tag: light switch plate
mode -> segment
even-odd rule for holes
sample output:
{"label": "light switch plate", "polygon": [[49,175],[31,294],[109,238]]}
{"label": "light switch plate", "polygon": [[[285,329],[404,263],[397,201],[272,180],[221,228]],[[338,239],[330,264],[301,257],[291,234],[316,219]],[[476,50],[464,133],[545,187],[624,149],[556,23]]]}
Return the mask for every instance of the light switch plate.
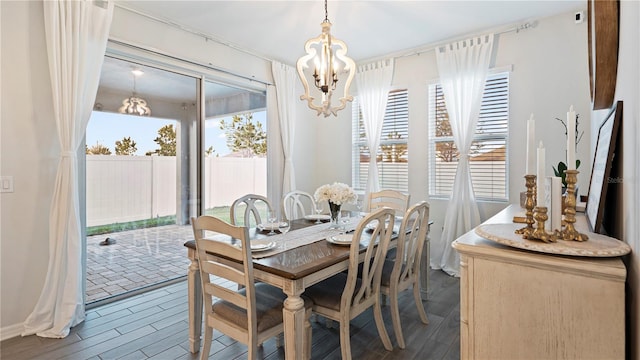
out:
{"label": "light switch plate", "polygon": [[10,193],[14,192],[14,181],[13,176],[1,176],[0,179],[0,192],[3,193]]}

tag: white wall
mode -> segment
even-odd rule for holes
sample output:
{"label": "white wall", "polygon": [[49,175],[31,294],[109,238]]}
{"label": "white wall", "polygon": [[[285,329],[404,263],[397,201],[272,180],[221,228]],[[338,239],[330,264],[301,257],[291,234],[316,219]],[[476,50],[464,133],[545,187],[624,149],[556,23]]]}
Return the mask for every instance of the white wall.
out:
{"label": "white wall", "polygon": [[1,59],[2,88],[0,169],[2,176],[14,176],[14,192],[1,194],[0,250],[1,304],[0,312],[2,333],[21,331],[20,325],[33,308],[40,294],[43,284],[48,261],[48,216],[54,185],[59,149],[54,120],[51,116],[53,109],[44,33],[42,4],[37,2],[3,2],[1,6]]}
{"label": "white wall", "polygon": [[[1,64],[2,88],[0,168],[1,174],[15,176],[15,193],[1,194],[0,265],[0,329],[2,338],[21,330],[20,325],[33,308],[43,285],[48,259],[48,216],[59,150],[54,121],[50,116],[52,109],[41,2],[1,2]],[[525,122],[532,112],[538,121],[538,138],[546,143],[548,165],[564,158],[564,136],[560,125],[553,117],[564,117],[569,105],[573,104],[585,125],[589,123],[589,109],[586,24],[574,25],[572,13],[547,19],[540,19],[537,27],[517,34],[511,33],[501,35],[497,44],[496,68],[513,64],[511,76],[510,171],[510,202],[518,202],[518,191],[523,190]],[[318,117],[299,101],[294,159],[298,188],[312,192],[320,185],[334,181],[351,182],[351,112],[349,106],[336,117]],[[213,62],[215,66],[271,83],[270,62],[216,44],[116,8],[111,33],[112,37],[205,63]],[[427,107],[427,83],[437,77],[434,52],[397,59],[393,85],[410,89],[410,190],[413,201],[428,199]],[[637,41],[638,5],[623,1],[622,31],[628,42],[621,42],[621,55],[633,51],[636,62],[626,63],[621,59],[621,67],[634,74],[636,80],[619,80],[618,95],[626,94],[625,112],[634,111],[628,118],[638,120],[638,109],[629,103],[638,100],[637,79]],[[635,239],[634,250],[638,250],[638,206],[640,200],[637,182],[639,176],[636,163],[635,183],[629,182],[629,192],[636,200],[625,205],[636,221],[627,222],[627,233]],[[588,130],[578,149],[578,156],[582,161],[580,183],[583,189],[587,187],[590,158]],[[433,199],[431,215],[436,222],[432,237],[439,237],[446,205],[444,201]],[[482,203],[481,216],[485,219],[507,205],[502,203]],[[629,134],[626,143],[630,153],[640,154],[637,143]],[[625,9],[635,8],[634,15],[624,14]],[[634,275],[638,280],[638,261],[636,257]],[[637,157],[629,156],[627,162],[636,161]]]}

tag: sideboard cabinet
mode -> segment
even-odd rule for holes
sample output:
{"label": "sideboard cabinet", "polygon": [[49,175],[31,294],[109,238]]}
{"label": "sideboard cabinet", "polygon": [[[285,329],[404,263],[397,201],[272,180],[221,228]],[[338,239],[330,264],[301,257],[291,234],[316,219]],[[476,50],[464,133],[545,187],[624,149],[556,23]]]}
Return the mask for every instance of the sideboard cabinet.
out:
{"label": "sideboard cabinet", "polygon": [[[625,286],[626,270],[620,258],[594,258],[553,255],[512,248],[480,237],[472,230],[456,240],[452,245],[460,254],[461,301],[460,305],[461,359],[625,359]],[[511,205],[486,223],[508,223],[521,208]],[[578,216],[577,229],[585,232],[586,222]]]}

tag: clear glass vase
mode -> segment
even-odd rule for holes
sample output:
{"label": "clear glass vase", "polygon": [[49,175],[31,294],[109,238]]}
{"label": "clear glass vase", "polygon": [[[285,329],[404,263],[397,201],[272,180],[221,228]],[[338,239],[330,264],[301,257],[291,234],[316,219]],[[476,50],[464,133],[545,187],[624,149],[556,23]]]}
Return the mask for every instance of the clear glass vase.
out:
{"label": "clear glass vase", "polygon": [[329,202],[329,206],[331,218],[331,224],[329,228],[332,229],[339,229],[340,227],[340,221],[341,205],[336,204],[330,201]]}

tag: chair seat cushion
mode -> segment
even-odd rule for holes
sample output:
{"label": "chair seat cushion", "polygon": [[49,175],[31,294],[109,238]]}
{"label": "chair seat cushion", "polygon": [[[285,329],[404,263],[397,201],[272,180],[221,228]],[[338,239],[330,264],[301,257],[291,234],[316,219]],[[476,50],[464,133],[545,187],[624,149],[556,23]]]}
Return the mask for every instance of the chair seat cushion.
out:
{"label": "chair seat cushion", "polygon": [[[381,278],[381,286],[386,287],[390,287],[391,280],[390,282],[392,272],[395,264],[395,260],[393,260],[385,259],[385,261],[383,265],[383,268]],[[403,264],[401,268],[400,272],[404,271],[405,265]]]}
{"label": "chair seat cushion", "polygon": [[[283,303],[287,296],[280,289],[264,283],[255,283],[256,297],[256,305],[257,331],[260,332],[278,325],[283,322]],[[248,328],[248,319],[246,310],[226,301],[218,301],[213,304],[213,312],[215,316],[225,321],[236,325],[244,329]],[[310,309],[312,305],[311,300],[305,299],[305,308]],[[238,291],[244,294],[246,289]]]}
{"label": "chair seat cushion", "polygon": [[[341,298],[348,279],[347,275],[343,273],[340,273],[312,286],[305,290],[304,295],[310,299],[316,305],[338,311],[340,311]],[[356,294],[361,285],[361,280],[357,278],[354,294]]]}

